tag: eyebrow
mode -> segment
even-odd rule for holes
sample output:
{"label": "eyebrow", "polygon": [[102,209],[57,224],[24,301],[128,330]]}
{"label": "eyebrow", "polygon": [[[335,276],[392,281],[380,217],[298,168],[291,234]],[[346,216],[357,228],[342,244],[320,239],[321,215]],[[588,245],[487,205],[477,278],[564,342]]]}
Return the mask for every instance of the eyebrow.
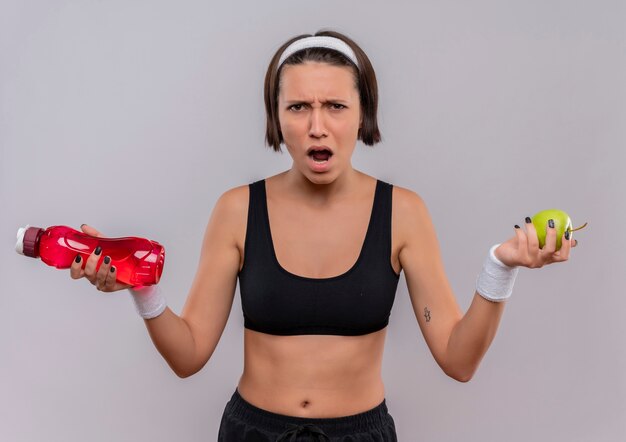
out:
{"label": "eyebrow", "polygon": [[[343,104],[343,103],[347,104],[350,103],[350,100],[341,98],[329,98],[324,100],[320,100],[321,103],[339,103]],[[309,104],[313,102],[313,100],[307,99],[286,99],[283,101],[287,104],[289,104],[304,103]]]}

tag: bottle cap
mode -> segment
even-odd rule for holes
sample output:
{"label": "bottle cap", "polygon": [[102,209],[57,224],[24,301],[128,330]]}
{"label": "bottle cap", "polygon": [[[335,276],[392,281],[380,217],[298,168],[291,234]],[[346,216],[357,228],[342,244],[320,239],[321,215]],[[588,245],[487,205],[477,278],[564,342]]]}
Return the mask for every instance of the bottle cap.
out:
{"label": "bottle cap", "polygon": [[36,227],[31,227],[27,224],[25,227],[19,228],[16,235],[17,239],[15,249],[17,253],[34,258],[38,258],[37,249],[37,239],[39,235],[43,230],[43,229]]}

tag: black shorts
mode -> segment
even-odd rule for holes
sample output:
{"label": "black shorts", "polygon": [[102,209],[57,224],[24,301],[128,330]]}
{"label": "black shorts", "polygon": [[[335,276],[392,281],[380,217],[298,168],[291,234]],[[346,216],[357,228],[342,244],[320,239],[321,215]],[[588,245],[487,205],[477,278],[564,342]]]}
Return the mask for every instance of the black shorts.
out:
{"label": "black shorts", "polygon": [[259,408],[245,401],[236,390],[226,406],[221,421],[218,436],[218,442],[296,442],[313,441],[336,442],[397,442],[394,422],[386,407],[385,401],[373,409],[351,416],[332,418],[304,418],[287,416],[270,412]]}

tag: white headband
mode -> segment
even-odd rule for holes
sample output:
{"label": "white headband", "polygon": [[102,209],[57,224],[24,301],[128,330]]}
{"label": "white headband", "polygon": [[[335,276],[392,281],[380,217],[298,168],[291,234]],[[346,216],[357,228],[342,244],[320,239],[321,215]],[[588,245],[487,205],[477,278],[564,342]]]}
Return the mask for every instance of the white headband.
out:
{"label": "white headband", "polygon": [[279,60],[278,67],[280,67],[287,58],[296,52],[309,48],[316,47],[328,48],[339,52],[350,60],[359,68],[356,56],[350,46],[338,38],[326,36],[314,36],[310,37],[307,37],[297,40],[288,46],[283,52]]}

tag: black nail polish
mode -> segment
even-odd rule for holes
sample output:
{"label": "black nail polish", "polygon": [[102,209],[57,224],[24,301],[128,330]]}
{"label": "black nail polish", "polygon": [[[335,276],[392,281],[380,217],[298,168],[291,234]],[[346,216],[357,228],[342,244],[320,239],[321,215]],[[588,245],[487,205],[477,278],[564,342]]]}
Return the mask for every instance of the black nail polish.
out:
{"label": "black nail polish", "polygon": [[514,224],[514,228],[516,229],[520,229],[520,226],[516,224],[515,226]]}
{"label": "black nail polish", "polygon": [[552,220],[551,218],[549,221],[548,219],[548,224],[550,228],[554,228],[555,227],[554,222],[553,218]]}
{"label": "black nail polish", "polygon": [[526,223],[529,224],[532,222],[530,217],[526,217],[525,220]]}
{"label": "black nail polish", "polygon": [[75,259],[75,261],[76,263],[80,263],[81,261],[81,255],[77,255]]}
{"label": "black nail polish", "polygon": [[107,255],[104,259],[104,264],[107,264],[107,266],[110,262],[110,257],[108,256]]}
{"label": "black nail polish", "polygon": [[565,233],[565,239],[568,240],[570,239],[570,232],[568,229]]}
{"label": "black nail polish", "polygon": [[115,268],[113,265],[110,269],[110,272],[113,273],[115,272]]}
{"label": "black nail polish", "polygon": [[96,256],[97,255],[101,255],[100,254],[102,250],[100,246],[97,246],[94,252]]}

